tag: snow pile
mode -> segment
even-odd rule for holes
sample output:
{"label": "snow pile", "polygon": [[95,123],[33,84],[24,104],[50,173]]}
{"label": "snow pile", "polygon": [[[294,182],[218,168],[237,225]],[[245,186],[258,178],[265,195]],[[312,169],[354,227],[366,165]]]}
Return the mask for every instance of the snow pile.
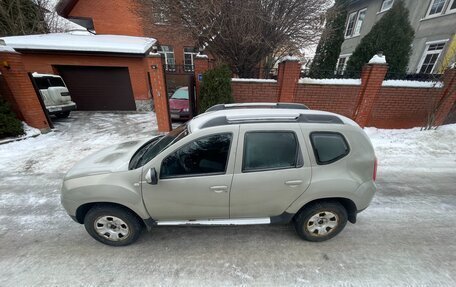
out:
{"label": "snow pile", "polygon": [[271,79],[265,79],[247,78],[231,78],[232,82],[249,82],[266,83],[277,83],[277,80]]}
{"label": "snow pile", "polygon": [[444,83],[440,82],[428,81],[420,81],[400,80],[384,80],[382,84],[382,86],[389,87],[404,87],[425,88],[442,88]]}
{"label": "snow pile", "polygon": [[298,57],[290,55],[288,55],[284,57],[281,60],[281,62],[288,61],[299,61],[300,59]]}
{"label": "snow pile", "polygon": [[327,85],[361,85],[361,79],[316,79],[305,77],[307,78],[300,78],[298,82],[300,84],[308,84]]}
{"label": "snow pile", "polygon": [[22,122],[23,129],[25,133],[26,134],[17,137],[11,138],[7,138],[0,140],[0,144],[7,143],[14,141],[22,140],[30,137],[34,137],[39,135],[41,134],[40,130],[29,126],[24,122]]}
{"label": "snow pile", "polygon": [[420,128],[387,130],[385,129],[365,128],[366,132],[371,139],[373,145],[379,162],[379,172],[395,172],[415,170],[415,171],[434,172],[453,171],[456,178],[456,124],[442,126],[435,130],[421,131]]}
{"label": "snow pile", "polygon": [[5,41],[6,45],[10,46],[16,49],[52,50],[70,51],[105,52],[121,53],[140,54],[145,54],[156,42],[156,40],[152,38],[127,36],[121,35],[96,35],[89,33],[72,32],[68,33],[56,33],[32,35],[4,37],[0,39]]}
{"label": "snow pile", "polygon": [[371,64],[387,64],[386,59],[387,58],[383,55],[377,55],[377,54],[373,56],[368,63]]}
{"label": "snow pile", "polygon": [[199,53],[194,57],[199,58],[208,59],[208,55]]}
{"label": "snow pile", "polygon": [[16,52],[13,48],[8,46],[2,45],[0,43],[0,52]]}

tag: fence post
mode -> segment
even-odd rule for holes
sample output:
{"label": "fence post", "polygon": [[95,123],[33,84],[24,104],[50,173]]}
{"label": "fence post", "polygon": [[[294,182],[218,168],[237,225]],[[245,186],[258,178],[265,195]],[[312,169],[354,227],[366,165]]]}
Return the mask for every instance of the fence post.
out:
{"label": "fence post", "polygon": [[435,116],[435,125],[438,126],[442,125],[447,117],[456,100],[456,68],[450,68],[444,71],[443,81],[444,85],[442,89],[442,94],[438,103]]}
{"label": "fence post", "polygon": [[278,71],[278,102],[294,102],[297,89],[298,82],[300,75],[301,65],[298,59],[293,57],[289,56],[279,64]]}
{"label": "fence post", "polygon": [[369,122],[373,106],[377,97],[387,72],[388,68],[384,55],[375,55],[369,62],[369,63],[363,66],[361,74],[361,84],[357,99],[358,99],[357,104],[354,111],[353,117],[355,120],[361,127],[365,127]]}
{"label": "fence post", "polygon": [[194,59],[194,64],[195,84],[195,97],[196,101],[195,106],[196,104],[196,108],[198,111],[198,106],[200,91],[200,87],[202,79],[202,75],[209,69],[209,60],[207,55],[197,54]]}
{"label": "fence post", "polygon": [[148,70],[150,77],[150,81],[152,88],[152,93],[159,132],[168,132],[172,130],[170,117],[169,110],[169,105],[168,98],[166,90],[166,84],[164,74],[163,63],[161,55],[157,54],[150,54],[146,59],[148,66],[147,72]]}
{"label": "fence post", "polygon": [[32,83],[22,61],[22,55],[6,45],[5,46],[0,47],[0,71],[4,78],[11,95],[13,100],[11,104],[15,106],[13,109],[19,113],[18,117],[25,121],[27,124],[44,132],[50,131],[50,126],[47,120],[39,100]]}

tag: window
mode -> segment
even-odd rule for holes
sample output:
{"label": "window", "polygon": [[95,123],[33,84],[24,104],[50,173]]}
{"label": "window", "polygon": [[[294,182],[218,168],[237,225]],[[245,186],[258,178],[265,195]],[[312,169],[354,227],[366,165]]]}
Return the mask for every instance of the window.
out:
{"label": "window", "polygon": [[354,12],[349,15],[345,34],[346,39],[347,37],[351,37],[353,33],[355,22],[357,12]]}
{"label": "window", "polygon": [[361,28],[364,21],[367,9],[364,9],[359,11],[356,23],[354,32],[354,36],[360,35]]}
{"label": "window", "polygon": [[346,70],[347,63],[351,54],[348,54],[344,55],[340,55],[340,56],[337,63],[336,68],[335,74],[338,75],[343,75],[345,70]]}
{"label": "window", "polygon": [[175,64],[174,51],[172,46],[167,46],[163,45],[162,44],[161,49],[159,52],[164,56],[166,65],[165,68],[167,70],[175,70]]}
{"label": "window", "polygon": [[428,14],[429,16],[437,14],[441,14],[445,5],[446,0],[433,0],[430,6]]}
{"label": "window", "polygon": [[243,162],[242,171],[245,172],[278,169],[294,168],[302,166],[302,156],[299,147],[298,141],[294,132],[282,131],[271,131],[269,132],[250,132],[245,134],[244,143]]}
{"label": "window", "polygon": [[441,42],[437,43],[430,43],[427,45],[417,72],[420,73],[429,74],[433,72],[440,55],[444,47],[446,42]]}
{"label": "window", "polygon": [[220,134],[207,136],[191,142],[182,147],[168,156],[163,160],[160,172],[160,177],[163,178],[180,177],[200,175],[208,175],[221,174],[225,173],[228,159],[232,135],[228,133],[224,134]]}
{"label": "window", "polygon": [[184,70],[187,71],[193,71],[194,69],[194,56],[196,55],[195,50],[195,48],[191,47],[184,47]]}
{"label": "window", "polygon": [[456,1],[454,0],[432,0],[430,5],[426,16],[430,17],[434,17],[438,16],[443,15],[446,13],[451,13],[456,12]]}
{"label": "window", "polygon": [[38,77],[34,78],[37,85],[38,89],[47,89],[50,87],[65,87],[65,85],[62,79],[57,77]]}
{"label": "window", "polygon": [[336,161],[346,156],[349,152],[349,147],[345,139],[341,134],[333,132],[313,132],[310,136],[312,145],[317,162],[320,165],[328,164]]}
{"label": "window", "polygon": [[359,36],[366,14],[367,10],[367,8],[354,12],[349,14],[348,20],[347,22],[345,34],[345,38]]}
{"label": "window", "polygon": [[394,0],[383,0],[380,12],[383,12],[390,9],[393,6]]}

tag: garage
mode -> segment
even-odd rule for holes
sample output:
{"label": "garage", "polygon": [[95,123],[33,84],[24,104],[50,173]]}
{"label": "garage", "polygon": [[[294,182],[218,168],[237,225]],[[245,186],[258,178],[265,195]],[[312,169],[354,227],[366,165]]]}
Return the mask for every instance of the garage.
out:
{"label": "garage", "polygon": [[104,67],[82,66],[56,66],[57,70],[64,80],[67,86],[73,100],[77,104],[78,110],[94,111],[97,110],[101,111],[112,110],[119,111],[136,110],[136,107],[129,74],[127,67]]}

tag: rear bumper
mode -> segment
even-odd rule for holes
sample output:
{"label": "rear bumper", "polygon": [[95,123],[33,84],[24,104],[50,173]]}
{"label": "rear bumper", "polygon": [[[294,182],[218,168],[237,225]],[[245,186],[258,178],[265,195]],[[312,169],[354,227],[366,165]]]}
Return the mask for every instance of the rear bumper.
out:
{"label": "rear bumper", "polygon": [[76,104],[74,103],[70,104],[61,105],[51,106],[46,106],[46,108],[49,114],[54,115],[54,114],[64,112],[76,110]]}

